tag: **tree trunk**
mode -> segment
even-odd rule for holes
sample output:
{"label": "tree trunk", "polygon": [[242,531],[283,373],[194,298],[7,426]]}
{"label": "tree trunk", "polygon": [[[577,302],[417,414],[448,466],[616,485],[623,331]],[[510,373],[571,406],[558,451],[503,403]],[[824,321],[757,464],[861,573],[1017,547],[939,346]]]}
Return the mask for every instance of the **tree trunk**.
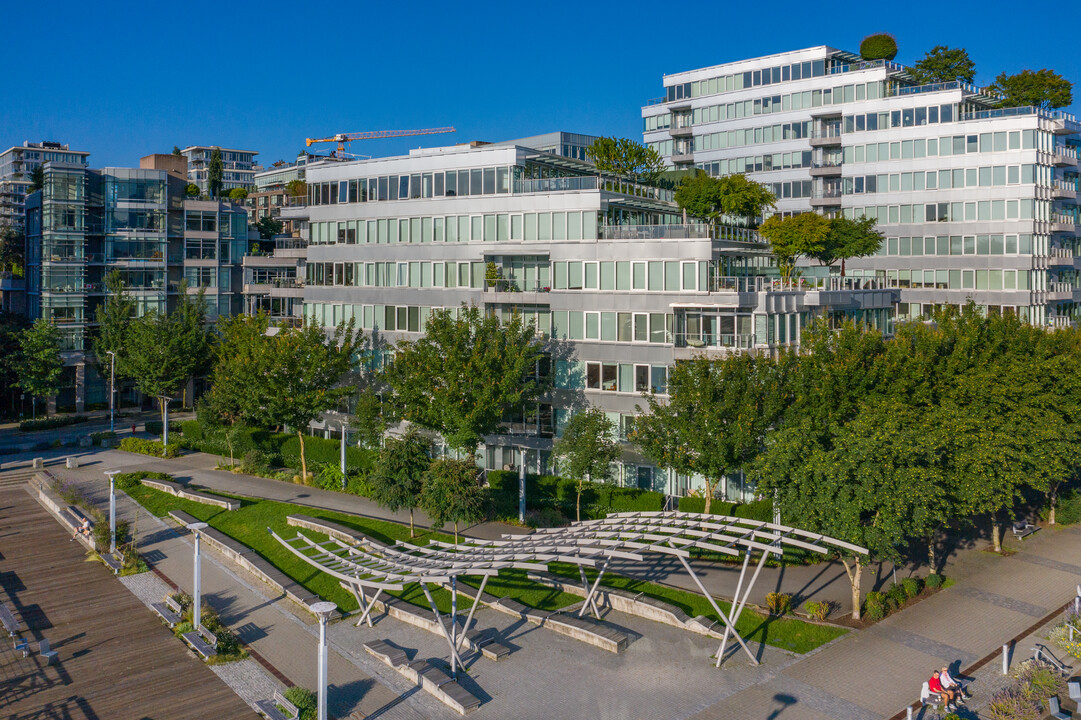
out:
{"label": "tree trunk", "polygon": [[414,509],[410,507],[410,535],[411,539],[415,537],[414,524]]}
{"label": "tree trunk", "polygon": [[841,558],[851,584],[852,596],[852,616],[854,620],[861,620],[861,582],[863,566],[862,557],[856,557],[851,565],[848,560]]}
{"label": "tree trunk", "polygon": [[841,259],[841,277],[845,277],[845,259],[843,256]]}
{"label": "tree trunk", "polygon": [[1057,488],[1048,492],[1048,498],[1049,510],[1048,515],[1048,524],[1053,527],[1056,523],[1057,490]]}
{"label": "tree trunk", "polygon": [[304,438],[302,431],[298,429],[297,434],[298,434],[300,449],[301,471],[301,480],[302,484],[307,484],[307,477],[305,451]]}
{"label": "tree trunk", "polygon": [[580,522],[580,502],[582,491],[582,487],[580,482],[578,488],[576,500],[576,521]]}
{"label": "tree trunk", "polygon": [[937,572],[935,540],[933,535],[928,542],[928,558],[929,572],[933,574]]}
{"label": "tree trunk", "polygon": [[997,520],[992,520],[992,539],[994,552],[998,553],[1002,553],[1001,534],[1001,526]]}
{"label": "tree trunk", "polygon": [[458,523],[457,519],[454,523],[454,541],[455,547],[458,543]]}
{"label": "tree trunk", "polygon": [[704,513],[708,514],[711,510],[711,503],[714,492],[715,491],[716,483],[708,480],[706,482]]}

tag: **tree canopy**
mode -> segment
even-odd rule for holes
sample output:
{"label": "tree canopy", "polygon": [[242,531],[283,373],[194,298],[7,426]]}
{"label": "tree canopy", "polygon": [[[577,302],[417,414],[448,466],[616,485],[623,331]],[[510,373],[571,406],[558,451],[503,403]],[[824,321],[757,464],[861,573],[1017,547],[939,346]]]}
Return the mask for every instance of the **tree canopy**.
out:
{"label": "tree canopy", "polygon": [[766,209],[775,206],[776,196],[762,185],[748,179],[740,173],[715,179],[699,169],[695,174],[682,180],[674,195],[676,203],[691,216],[704,219],[712,225],[724,216],[751,225]]}
{"label": "tree canopy", "polygon": [[38,318],[31,327],[25,330],[20,334],[17,364],[18,376],[14,384],[34,398],[47,398],[55,394],[60,389],[63,363],[60,353],[60,332],[54,324],[43,318]]}
{"label": "tree canopy", "polygon": [[393,361],[384,371],[384,379],[393,392],[394,403],[404,419],[441,434],[446,443],[457,450],[472,454],[487,435],[499,433],[504,412],[512,408],[531,407],[547,386],[535,373],[543,348],[532,323],[525,323],[519,314],[515,314],[501,326],[498,317],[483,314],[477,307],[435,310],[427,320],[424,338],[398,343]]}
{"label": "tree canopy", "polygon": [[188,183],[185,189],[185,194],[189,197],[199,197],[201,190],[200,192],[199,186],[193,183]]}
{"label": "tree canopy", "polygon": [[213,148],[211,158],[208,168],[207,179],[208,194],[215,199],[220,196],[223,185],[223,178],[224,172],[222,155],[220,148]]}
{"label": "tree canopy", "polygon": [[29,193],[42,190],[44,186],[44,169],[43,164],[37,164],[31,172],[31,183],[27,191]]}
{"label": "tree canopy", "polygon": [[285,184],[285,189],[289,196],[302,198],[307,196],[307,186],[304,180],[294,179]]}
{"label": "tree canopy", "polygon": [[1018,74],[1009,75],[1004,72],[999,74],[989,89],[1003,96],[1001,107],[1035,106],[1044,109],[1053,109],[1065,107],[1072,103],[1072,83],[1050,69],[1042,69],[1038,71],[1024,70]]}
{"label": "tree canopy", "polygon": [[414,537],[414,509],[420,506],[424,477],[431,464],[428,441],[412,430],[400,439],[389,438],[380,452],[374,467],[367,480],[371,488],[371,499],[392,512],[408,508],[410,515],[410,537]]}
{"label": "tree canopy", "polygon": [[810,255],[825,265],[831,265],[839,259],[841,263],[841,275],[845,276],[845,260],[856,257],[866,257],[878,252],[884,238],[883,234],[876,229],[877,222],[875,218],[862,217],[858,219],[853,219],[839,215],[829,220],[829,228],[821,250]]}
{"label": "tree canopy", "polygon": [[976,67],[965,48],[951,48],[941,45],[937,45],[930,50],[918,61],[912,66],[908,68],[908,72],[918,84],[928,84],[949,82],[958,80],[967,83],[973,83],[975,79]]}
{"label": "tree canopy", "polygon": [[605,482],[611,477],[612,464],[621,457],[621,450],[615,438],[617,428],[601,408],[590,408],[573,414],[567,423],[560,438],[556,440],[553,450],[562,474],[576,481],[576,519],[581,521],[580,510],[581,500],[585,481]]}
{"label": "tree canopy", "polygon": [[126,292],[122,276],[119,271],[114,270],[106,275],[105,282],[107,293],[105,301],[96,308],[95,317],[98,327],[91,339],[92,347],[100,367],[104,367],[110,363],[108,354],[111,350],[115,355],[115,370],[118,377],[125,377],[125,355],[129,342],[128,335],[137,310],[136,300]]}
{"label": "tree canopy", "polygon": [[267,336],[269,317],[261,311],[255,315],[242,314],[218,318],[217,327],[218,340],[214,350],[214,363],[211,373],[211,389],[204,397],[204,409],[219,422],[231,424],[242,423],[254,425],[268,425],[265,377],[268,367],[268,350],[273,340]]}
{"label": "tree canopy", "polygon": [[896,56],[898,52],[898,46],[895,37],[888,33],[877,33],[866,36],[861,42],[859,50],[862,58],[866,60],[893,60]]}
{"label": "tree canopy", "polygon": [[280,220],[269,216],[263,216],[255,223],[255,227],[258,232],[261,239],[266,240],[272,239],[274,236],[282,233],[284,226]]}
{"label": "tree canopy", "polygon": [[806,256],[817,257],[825,252],[831,227],[830,221],[815,213],[811,212],[782,218],[778,215],[771,216],[759,229],[759,233],[766,238],[777,261],[782,280],[788,281],[792,279],[796,262],[799,257]]}
{"label": "tree canopy", "polygon": [[247,189],[241,187],[237,187],[230,190],[228,195],[231,200],[237,201],[241,201],[247,198],[249,193]]}
{"label": "tree canopy", "polygon": [[585,150],[586,156],[599,170],[629,177],[642,182],[653,183],[665,168],[663,158],[655,149],[626,138],[600,137]]}
{"label": "tree canopy", "polygon": [[435,527],[441,527],[451,521],[454,525],[455,545],[458,541],[459,524],[477,522],[483,518],[483,496],[477,478],[478,469],[472,461],[447,458],[439,458],[432,463],[424,478],[421,496],[421,506],[428,515]]}
{"label": "tree canopy", "polygon": [[0,271],[20,271],[24,264],[25,240],[25,234],[11,225],[0,226]]}

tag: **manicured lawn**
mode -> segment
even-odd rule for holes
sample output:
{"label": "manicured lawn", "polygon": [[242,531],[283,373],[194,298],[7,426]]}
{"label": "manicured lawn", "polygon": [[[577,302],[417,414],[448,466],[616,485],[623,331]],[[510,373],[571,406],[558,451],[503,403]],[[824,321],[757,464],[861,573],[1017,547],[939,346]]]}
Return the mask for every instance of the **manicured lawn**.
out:
{"label": "manicured lawn", "polygon": [[[354,595],[340,587],[338,580],[312,567],[281,546],[267,531],[268,526],[283,538],[293,538],[298,528],[287,525],[286,516],[293,514],[303,514],[332,521],[358,531],[380,542],[390,544],[397,540],[409,541],[408,527],[391,522],[365,518],[286,503],[240,498],[241,508],[231,511],[182,499],[138,484],[126,492],[156,516],[163,517],[171,510],[182,510],[250,547],[309,590],[347,610],[358,608]],[[846,633],[844,629],[818,625],[791,618],[770,618],[746,608],[736,626],[747,642],[761,642],[803,654]],[[554,610],[579,602],[581,598],[528,580],[523,570],[505,570],[488,581],[486,591],[496,596],[508,596],[526,605],[545,610]],[[716,620],[714,610],[701,595],[607,573],[601,584],[643,594],[675,605],[692,617],[700,615]],[[429,606],[418,584],[410,584],[401,592],[390,593],[426,610]],[[567,576],[576,583],[580,581],[576,566],[552,562],[549,566],[553,573]],[[450,612],[450,591],[432,587],[433,598],[441,612]],[[424,545],[431,539],[450,541],[452,537],[439,533],[419,531],[413,544]],[[327,536],[308,530],[301,531],[318,542]],[[459,595],[459,610],[470,608],[469,598]],[[729,603],[717,601],[723,611],[729,613]],[[481,582],[471,578],[463,581],[475,587]],[[587,577],[595,579],[595,570],[586,569]]]}
{"label": "manicured lawn", "polygon": [[[760,642],[799,653],[806,653],[846,633],[846,629],[809,623],[795,618],[778,618],[765,615],[746,607],[735,626],[746,642]],[[601,585],[644,595],[667,602],[681,609],[691,617],[701,615],[716,621],[717,615],[707,600],[699,594],[607,573],[602,578]],[[576,566],[564,563],[550,563],[549,568],[552,573],[569,578],[577,584],[581,580]],[[729,602],[717,599],[717,604],[727,616],[732,609]],[[586,568],[586,574],[591,582],[596,578],[596,570]]]}

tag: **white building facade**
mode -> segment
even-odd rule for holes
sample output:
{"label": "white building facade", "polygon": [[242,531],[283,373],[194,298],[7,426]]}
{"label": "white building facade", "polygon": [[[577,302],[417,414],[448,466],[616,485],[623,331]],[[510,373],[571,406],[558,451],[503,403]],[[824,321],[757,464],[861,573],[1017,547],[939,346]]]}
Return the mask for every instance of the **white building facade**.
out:
{"label": "white building facade", "polygon": [[222,194],[226,196],[233,188],[241,188],[251,191],[255,188],[255,173],[261,169],[256,163],[255,157],[259,152],[208,146],[191,146],[184,148],[181,152],[188,162],[188,180],[199,187],[201,193],[208,194],[208,173],[214,149],[220,150],[223,164]]}
{"label": "white building facade", "polygon": [[849,275],[880,278],[900,291],[897,319],[917,318],[942,305],[963,305],[970,299],[989,312],[1012,312],[1036,324],[1060,325],[1076,320],[1081,310],[1079,271],[1078,148],[1081,125],[1067,113],[1028,108],[995,108],[998,99],[961,82],[916,86],[902,65],[884,61],[864,62],[852,54],[826,47],[816,47],[665,76],[665,95],[642,108],[644,139],[677,168],[699,168],[714,176],[742,173],[772,189],[778,197],[776,212],[786,214],[816,211],[828,216],[875,217],[886,239],[877,256],[847,262]]}

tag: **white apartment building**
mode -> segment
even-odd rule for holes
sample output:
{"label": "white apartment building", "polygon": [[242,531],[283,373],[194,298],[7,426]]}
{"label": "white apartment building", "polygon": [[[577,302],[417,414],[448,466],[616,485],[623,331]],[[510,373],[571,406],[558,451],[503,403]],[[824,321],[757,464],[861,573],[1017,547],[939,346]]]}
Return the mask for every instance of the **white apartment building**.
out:
{"label": "white apartment building", "polygon": [[235,188],[242,188],[252,191],[255,187],[255,174],[260,168],[255,161],[256,151],[223,148],[216,146],[191,146],[184,148],[181,152],[188,162],[188,181],[198,186],[203,195],[208,192],[208,174],[213,152],[216,148],[221,151],[223,164],[223,174],[222,193],[227,195],[229,191]]}
{"label": "white apartment building", "polygon": [[667,75],[663,80],[665,95],[642,107],[644,140],[676,168],[700,168],[714,176],[743,173],[773,189],[778,198],[777,213],[819,212],[827,216],[874,217],[886,238],[878,255],[846,263],[849,275],[881,278],[900,290],[897,319],[919,317],[938,305],[974,302],[991,312],[1015,312],[1032,323],[1057,325],[1077,320],[1081,309],[1079,270],[1078,148],[1081,126],[1071,114],[1030,108],[997,108],[997,99],[973,86],[958,82],[917,86],[902,65],[885,61],[866,62],[849,53],[822,46]]}
{"label": "white apartment building", "polygon": [[[489,438],[480,456],[488,469],[518,465],[524,447],[530,469],[547,469],[552,438],[560,433],[572,406],[592,405],[602,408],[624,435],[646,392],[665,393],[669,366],[693,354],[765,351],[798,343],[801,330],[814,315],[837,321],[850,317],[890,333],[897,292],[877,287],[873,280],[806,276],[803,288],[784,287],[776,279],[767,248],[753,232],[725,228],[714,238],[705,225],[684,224],[670,192],[599,173],[591,163],[562,154],[564,142],[550,143],[548,152],[513,141],[416,150],[405,156],[307,165],[308,208],[283,208],[282,218],[308,219],[310,231],[303,296],[305,317],[326,327],[353,318],[383,351],[400,339],[418,339],[432,310],[471,304],[502,318],[517,312],[534,321],[551,357],[539,371],[552,376],[554,389],[537,407],[522,407],[505,418],[508,433]],[[620,468],[621,483],[679,495],[701,485],[695,479],[675,476],[636,455],[628,444]],[[750,496],[740,479],[721,490],[735,500]]]}

